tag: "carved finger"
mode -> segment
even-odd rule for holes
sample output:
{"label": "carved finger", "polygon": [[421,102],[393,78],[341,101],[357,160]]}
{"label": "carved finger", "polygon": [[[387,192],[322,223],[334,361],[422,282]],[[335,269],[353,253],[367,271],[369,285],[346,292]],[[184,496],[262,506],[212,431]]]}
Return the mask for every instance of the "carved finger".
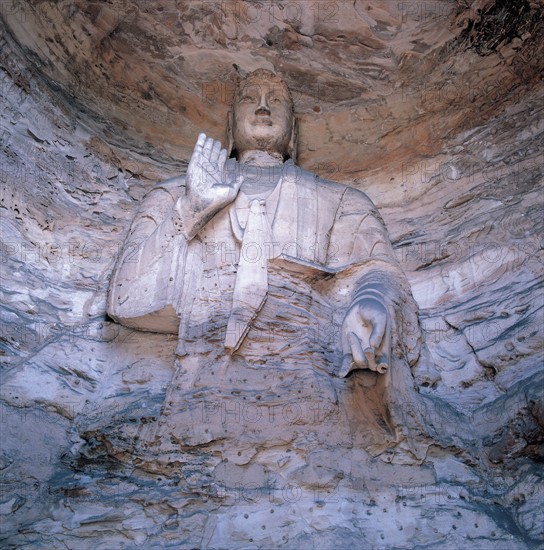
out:
{"label": "carved finger", "polygon": [[223,174],[227,158],[227,153],[226,149],[221,149],[218,160],[218,164],[222,172]]}
{"label": "carved finger", "polygon": [[342,360],[342,364],[337,375],[338,377],[342,378],[346,377],[349,373],[351,369],[353,362],[353,358],[351,354],[347,354],[345,355],[344,355]]}
{"label": "carved finger", "polygon": [[203,154],[206,159],[209,159],[212,149],[214,142],[215,141],[211,138],[207,138],[203,146]]}
{"label": "carved finger", "polygon": [[387,320],[386,315],[375,315],[372,321],[372,326],[373,326],[371,334],[369,338],[369,346],[375,350],[379,349],[383,339],[385,331]]}
{"label": "carved finger", "polygon": [[199,164],[201,159],[203,143],[204,145],[207,136],[202,132],[198,137],[197,141],[193,150],[188,169],[188,171],[195,168],[195,165]]}
{"label": "carved finger", "polygon": [[375,360],[375,356],[374,352],[372,348],[369,347],[364,350],[364,354],[366,359],[367,365],[370,370],[375,371],[377,370],[377,366]]}
{"label": "carved finger", "polygon": [[198,149],[202,149],[206,140],[206,134],[204,133],[200,133],[197,139],[197,141],[195,145],[195,149],[200,148]]}
{"label": "carved finger", "polygon": [[344,319],[341,334],[341,340],[342,350],[344,354],[350,353],[351,347],[349,337],[351,330],[361,325],[359,318],[359,313],[357,308],[350,308]]}
{"label": "carved finger", "polygon": [[385,357],[382,357],[376,367],[376,372],[381,373],[379,374],[384,374],[387,370],[389,366],[387,362],[386,361]]}
{"label": "carved finger", "polygon": [[194,169],[201,168],[205,160],[203,156],[203,154],[202,149],[198,149],[197,151],[196,148],[191,159],[190,163],[193,168]]}
{"label": "carved finger", "polygon": [[387,323],[381,347],[381,357],[377,358],[377,372],[382,374],[386,372],[389,367],[390,363],[391,345],[391,327]]}
{"label": "carved finger", "polygon": [[210,161],[215,163],[219,157],[221,149],[221,143],[218,141],[214,141],[210,156]]}
{"label": "carved finger", "polygon": [[360,367],[365,367],[367,363],[363,349],[359,337],[353,332],[349,332],[348,339],[353,357],[353,363]]}

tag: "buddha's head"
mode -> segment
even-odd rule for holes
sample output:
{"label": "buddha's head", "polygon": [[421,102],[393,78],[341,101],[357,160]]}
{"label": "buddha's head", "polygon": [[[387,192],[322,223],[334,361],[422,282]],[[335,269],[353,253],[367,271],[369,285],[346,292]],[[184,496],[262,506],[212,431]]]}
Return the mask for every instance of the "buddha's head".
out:
{"label": "buddha's head", "polygon": [[280,155],[284,160],[290,158],[295,159],[296,129],[292,97],[287,85],[281,78],[270,71],[263,69],[258,69],[239,82],[235,95],[233,109],[229,123],[229,136],[231,155],[238,157],[249,151],[265,151],[271,155],[276,156]]}

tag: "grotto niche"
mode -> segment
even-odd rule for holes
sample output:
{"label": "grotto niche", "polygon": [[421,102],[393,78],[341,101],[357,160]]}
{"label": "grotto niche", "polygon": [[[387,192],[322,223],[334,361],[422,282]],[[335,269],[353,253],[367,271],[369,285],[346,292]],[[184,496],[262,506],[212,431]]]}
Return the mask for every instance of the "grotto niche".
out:
{"label": "grotto niche", "polygon": [[[528,1],[336,2],[81,1],[3,2],[1,15],[2,353],[1,537],[4,547],[93,548],[173,547],[190,548],[433,548],[535,548],[543,544],[543,453],[542,152],[542,4]],[[209,176],[225,175],[224,202],[210,207],[201,193],[186,209],[177,199],[190,194],[196,164]],[[250,145],[244,121],[258,118],[257,147]],[[284,129],[273,147],[262,137],[277,123]]]}

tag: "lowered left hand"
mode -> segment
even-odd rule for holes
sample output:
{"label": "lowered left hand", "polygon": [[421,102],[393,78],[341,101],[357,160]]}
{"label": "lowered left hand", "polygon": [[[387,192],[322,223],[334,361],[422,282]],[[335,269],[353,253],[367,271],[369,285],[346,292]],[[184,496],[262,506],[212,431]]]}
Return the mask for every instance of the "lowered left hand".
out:
{"label": "lowered left hand", "polygon": [[338,376],[345,377],[354,369],[368,369],[383,374],[389,367],[390,348],[389,327],[389,314],[386,306],[374,297],[360,299],[351,306],[344,319],[342,327],[342,340],[343,360]]}

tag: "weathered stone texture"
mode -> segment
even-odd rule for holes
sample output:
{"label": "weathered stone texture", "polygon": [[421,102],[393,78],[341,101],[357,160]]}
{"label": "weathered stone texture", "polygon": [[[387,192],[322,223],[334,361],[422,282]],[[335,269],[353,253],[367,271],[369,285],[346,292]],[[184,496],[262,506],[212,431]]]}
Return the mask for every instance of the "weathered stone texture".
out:
{"label": "weathered stone texture", "polygon": [[[220,12],[220,2],[28,2],[2,3],[0,148],[2,255],[1,535],[4,547],[57,548],[361,548],[536,548],[544,544],[542,457],[543,271],[542,4],[533,1],[413,2],[280,2],[257,17],[257,2],[232,2],[230,14]],[[313,370],[242,371],[223,387],[208,373],[197,396],[188,394],[178,441],[152,431],[174,373],[175,336],[130,331],[106,318],[107,282],[139,202],[154,183],[183,172],[200,129],[225,142],[224,124],[237,67],[244,73],[259,67],[276,68],[294,90],[301,131],[300,165],[365,191],[379,207],[419,308],[427,349],[414,375],[422,401],[407,403],[402,414],[414,437],[410,442],[356,414],[371,381],[364,372],[343,380],[326,378]]]}

